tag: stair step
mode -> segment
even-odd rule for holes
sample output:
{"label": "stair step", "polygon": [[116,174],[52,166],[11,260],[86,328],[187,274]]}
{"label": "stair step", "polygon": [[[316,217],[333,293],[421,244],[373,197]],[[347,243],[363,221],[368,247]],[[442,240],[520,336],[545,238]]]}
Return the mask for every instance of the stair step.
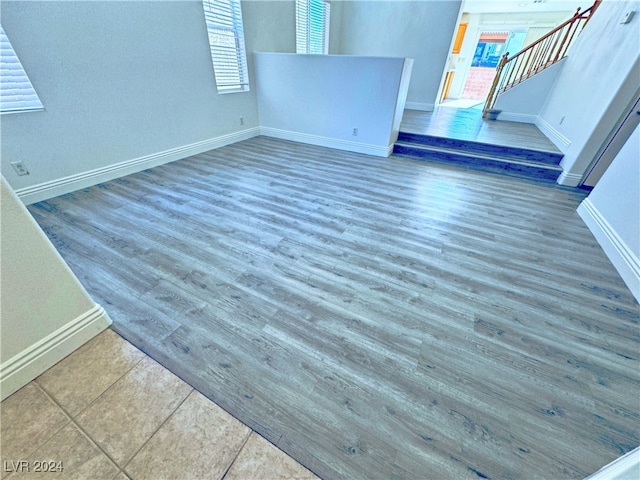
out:
{"label": "stair step", "polygon": [[395,142],[393,154],[422,158],[429,160],[468,166],[476,169],[514,176],[542,180],[555,181],[563,169],[559,165],[525,159],[493,155],[464,150],[411,143],[402,141]]}
{"label": "stair step", "polygon": [[524,148],[494,145],[475,141],[456,139],[426,135],[400,132],[398,140],[400,142],[460,151],[471,152],[487,156],[513,159],[519,161],[525,161],[549,164],[554,165],[558,165],[562,159],[563,153],[536,150],[528,148]]}

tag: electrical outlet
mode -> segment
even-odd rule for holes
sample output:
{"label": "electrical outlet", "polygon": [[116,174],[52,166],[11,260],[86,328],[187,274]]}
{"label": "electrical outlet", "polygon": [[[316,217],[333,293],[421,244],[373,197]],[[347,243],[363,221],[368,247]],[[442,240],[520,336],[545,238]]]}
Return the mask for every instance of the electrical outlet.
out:
{"label": "electrical outlet", "polygon": [[353,131],[352,135],[354,136],[358,136],[358,128],[354,128]]}
{"label": "electrical outlet", "polygon": [[19,176],[27,175],[30,173],[29,172],[24,163],[25,162],[18,161],[14,162],[11,162],[11,165],[15,171]]}

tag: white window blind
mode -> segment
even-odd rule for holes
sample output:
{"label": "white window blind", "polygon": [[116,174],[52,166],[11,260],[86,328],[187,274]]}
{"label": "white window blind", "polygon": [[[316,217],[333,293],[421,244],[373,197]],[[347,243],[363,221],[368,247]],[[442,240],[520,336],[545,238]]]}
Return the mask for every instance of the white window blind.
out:
{"label": "white window blind", "polygon": [[296,52],[304,54],[327,54],[329,42],[330,5],[327,0],[296,0]]}
{"label": "white window blind", "polygon": [[240,0],[203,0],[204,10],[210,45],[214,71],[218,93],[226,93],[249,90],[247,66]]}
{"label": "white window blind", "polygon": [[0,25],[0,114],[37,110],[42,110],[43,106],[19,60],[3,28]]}

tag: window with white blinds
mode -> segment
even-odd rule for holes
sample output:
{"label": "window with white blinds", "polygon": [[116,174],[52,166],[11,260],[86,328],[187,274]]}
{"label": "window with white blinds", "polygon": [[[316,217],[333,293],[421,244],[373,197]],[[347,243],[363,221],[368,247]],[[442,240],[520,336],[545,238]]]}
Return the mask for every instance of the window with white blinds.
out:
{"label": "window with white blinds", "polygon": [[210,45],[214,71],[218,93],[229,93],[249,90],[246,53],[244,38],[240,0],[203,0],[204,10]]}
{"label": "window with white blinds", "polygon": [[296,52],[304,54],[327,54],[329,45],[330,4],[327,0],[296,0]]}
{"label": "window with white blinds", "polygon": [[0,25],[0,113],[4,114],[21,112],[25,111],[42,110],[43,106],[19,60],[3,28]]}

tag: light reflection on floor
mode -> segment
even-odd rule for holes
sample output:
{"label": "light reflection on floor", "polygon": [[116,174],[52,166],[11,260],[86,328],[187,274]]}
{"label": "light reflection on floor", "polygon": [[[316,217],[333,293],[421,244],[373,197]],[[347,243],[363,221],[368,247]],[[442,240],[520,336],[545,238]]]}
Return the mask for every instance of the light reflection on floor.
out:
{"label": "light reflection on floor", "polygon": [[400,128],[401,132],[420,134],[486,143],[503,146],[511,146],[553,152],[561,152],[535,125],[523,123],[498,120],[489,120],[482,118],[482,111],[475,108],[462,108],[438,107],[431,112],[412,110],[405,110]]}

